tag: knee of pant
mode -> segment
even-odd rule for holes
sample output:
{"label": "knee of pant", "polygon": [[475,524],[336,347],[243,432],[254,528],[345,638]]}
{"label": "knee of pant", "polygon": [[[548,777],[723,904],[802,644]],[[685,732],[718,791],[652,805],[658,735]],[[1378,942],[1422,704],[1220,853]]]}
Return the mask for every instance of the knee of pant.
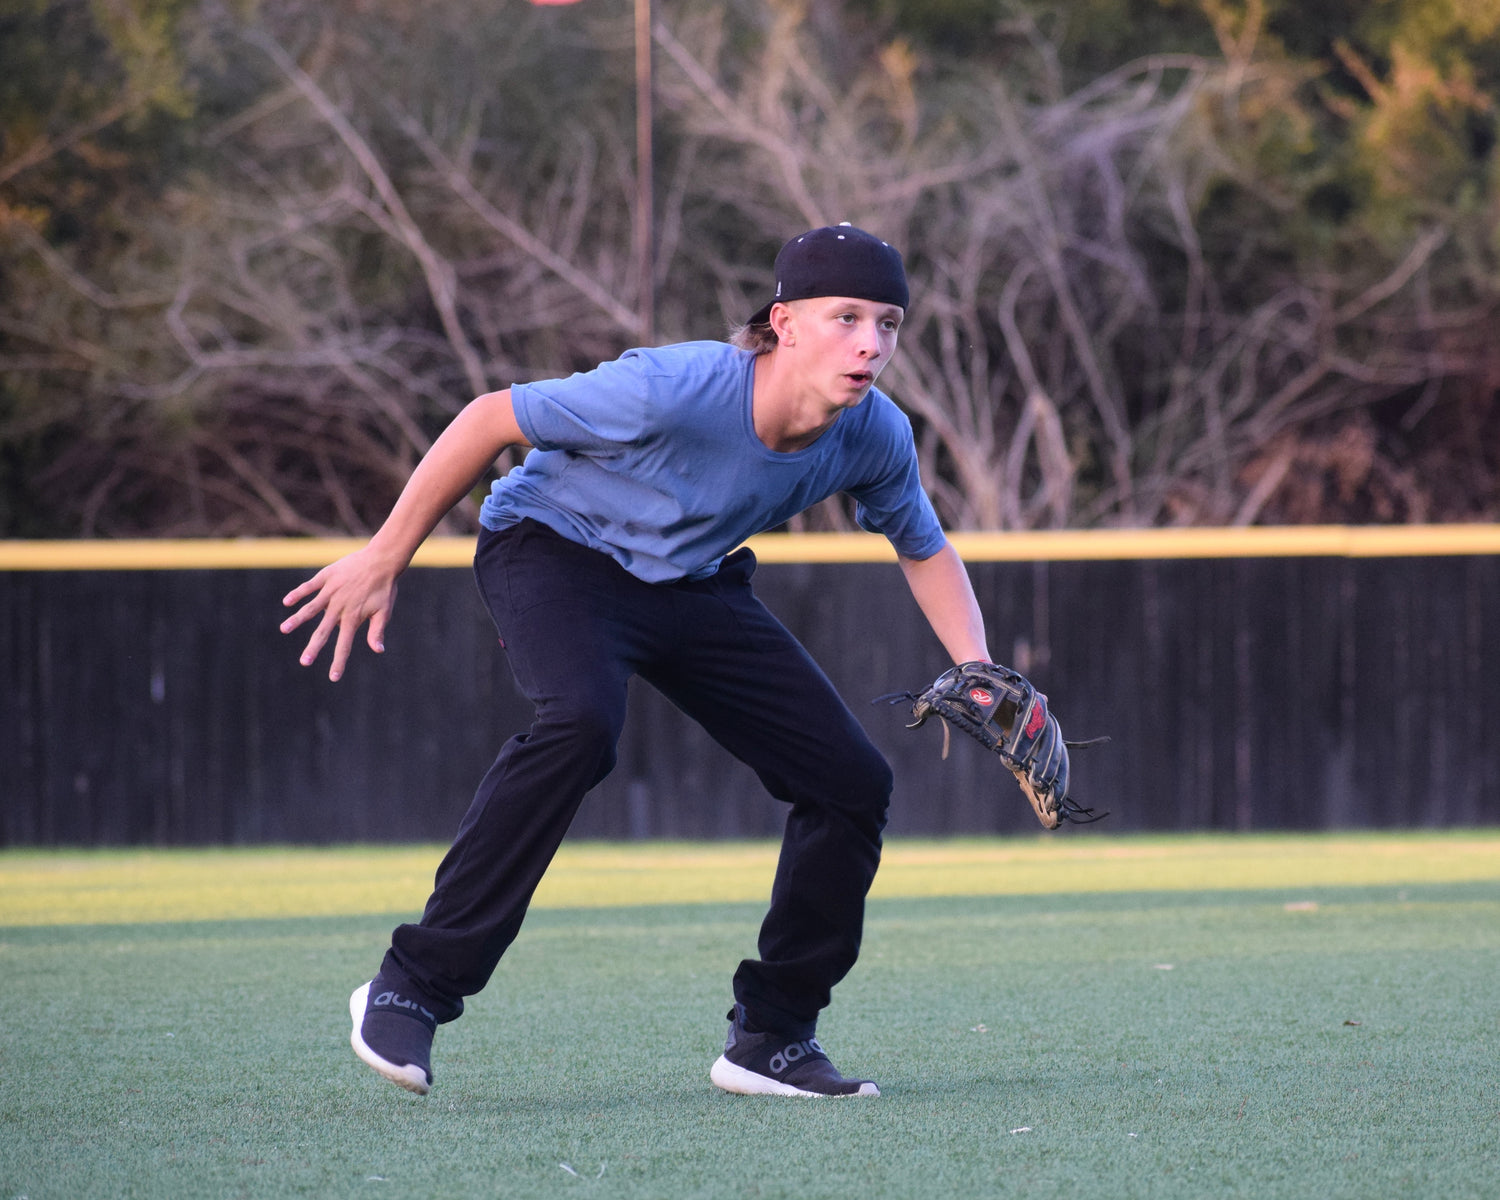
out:
{"label": "knee of pant", "polygon": [[593,788],[612,772],[617,762],[616,738],[601,728],[579,724],[561,728],[533,726],[530,737],[533,748],[549,753],[552,763],[563,767],[569,778],[579,778],[584,789]]}
{"label": "knee of pant", "polygon": [[535,731],[551,740],[576,747],[578,751],[591,754],[605,753],[612,764],[616,747],[623,725],[623,714],[618,707],[599,697],[580,694],[561,697],[544,705],[539,711]]}
{"label": "knee of pant", "polygon": [[883,824],[894,785],[893,771],[886,759],[874,746],[867,746],[859,754],[852,754],[838,763],[837,792],[842,798],[846,807]]}
{"label": "knee of pant", "polygon": [[871,793],[880,795],[882,805],[888,802],[894,787],[894,773],[888,761],[872,747],[868,755],[864,768],[867,778],[867,785]]}

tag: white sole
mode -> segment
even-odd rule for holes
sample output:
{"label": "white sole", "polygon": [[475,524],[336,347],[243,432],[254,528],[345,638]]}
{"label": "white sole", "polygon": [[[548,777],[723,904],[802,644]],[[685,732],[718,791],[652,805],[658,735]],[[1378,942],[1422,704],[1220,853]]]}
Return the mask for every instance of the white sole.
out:
{"label": "white sole", "polygon": [[879,1089],[873,1082],[865,1081],[857,1092],[833,1096],[801,1089],[749,1071],[733,1063],[721,1055],[712,1066],[709,1079],[719,1088],[730,1093],[745,1095],[768,1095],[822,1099],[838,1099],[867,1096],[877,1098],[880,1094]]}
{"label": "white sole", "polygon": [[367,1010],[370,982],[354,990],[350,997],[349,1008],[352,1021],[351,1046],[359,1059],[383,1077],[403,1088],[420,1095],[428,1094],[430,1087],[426,1073],[422,1068],[413,1064],[399,1066],[381,1057],[363,1040],[361,1033],[362,1023]]}

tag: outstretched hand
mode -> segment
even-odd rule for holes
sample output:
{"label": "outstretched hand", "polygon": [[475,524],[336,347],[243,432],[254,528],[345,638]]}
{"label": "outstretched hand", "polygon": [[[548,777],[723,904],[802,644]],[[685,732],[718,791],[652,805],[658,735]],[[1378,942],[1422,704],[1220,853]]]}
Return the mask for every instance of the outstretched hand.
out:
{"label": "outstretched hand", "polygon": [[384,653],[383,635],[395,603],[400,569],[367,546],[330,564],[282,598],[284,607],[302,606],[279,625],[282,633],[290,633],[321,615],[300,657],[301,666],[312,666],[330,638],[336,636],[328,678],[337,682],[344,672],[360,626],[368,621],[367,644],[374,653]]}

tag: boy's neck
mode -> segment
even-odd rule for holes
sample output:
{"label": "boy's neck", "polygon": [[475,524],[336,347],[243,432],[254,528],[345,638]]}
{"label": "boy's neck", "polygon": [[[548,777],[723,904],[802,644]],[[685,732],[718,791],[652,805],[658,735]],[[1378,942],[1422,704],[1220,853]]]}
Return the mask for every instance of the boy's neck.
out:
{"label": "boy's neck", "polygon": [[754,366],[752,393],[752,416],[755,432],[765,446],[775,452],[790,453],[808,447],[833,425],[842,413],[840,409],[829,410],[808,387],[791,374],[779,351],[774,349],[757,357]]}

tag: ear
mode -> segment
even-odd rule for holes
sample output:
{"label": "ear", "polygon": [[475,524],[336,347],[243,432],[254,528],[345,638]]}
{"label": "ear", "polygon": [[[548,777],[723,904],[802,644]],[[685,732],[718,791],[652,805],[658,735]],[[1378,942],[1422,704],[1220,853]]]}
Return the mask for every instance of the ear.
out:
{"label": "ear", "polygon": [[796,313],[788,303],[778,302],[772,306],[769,316],[769,323],[780,345],[785,346],[795,344]]}

